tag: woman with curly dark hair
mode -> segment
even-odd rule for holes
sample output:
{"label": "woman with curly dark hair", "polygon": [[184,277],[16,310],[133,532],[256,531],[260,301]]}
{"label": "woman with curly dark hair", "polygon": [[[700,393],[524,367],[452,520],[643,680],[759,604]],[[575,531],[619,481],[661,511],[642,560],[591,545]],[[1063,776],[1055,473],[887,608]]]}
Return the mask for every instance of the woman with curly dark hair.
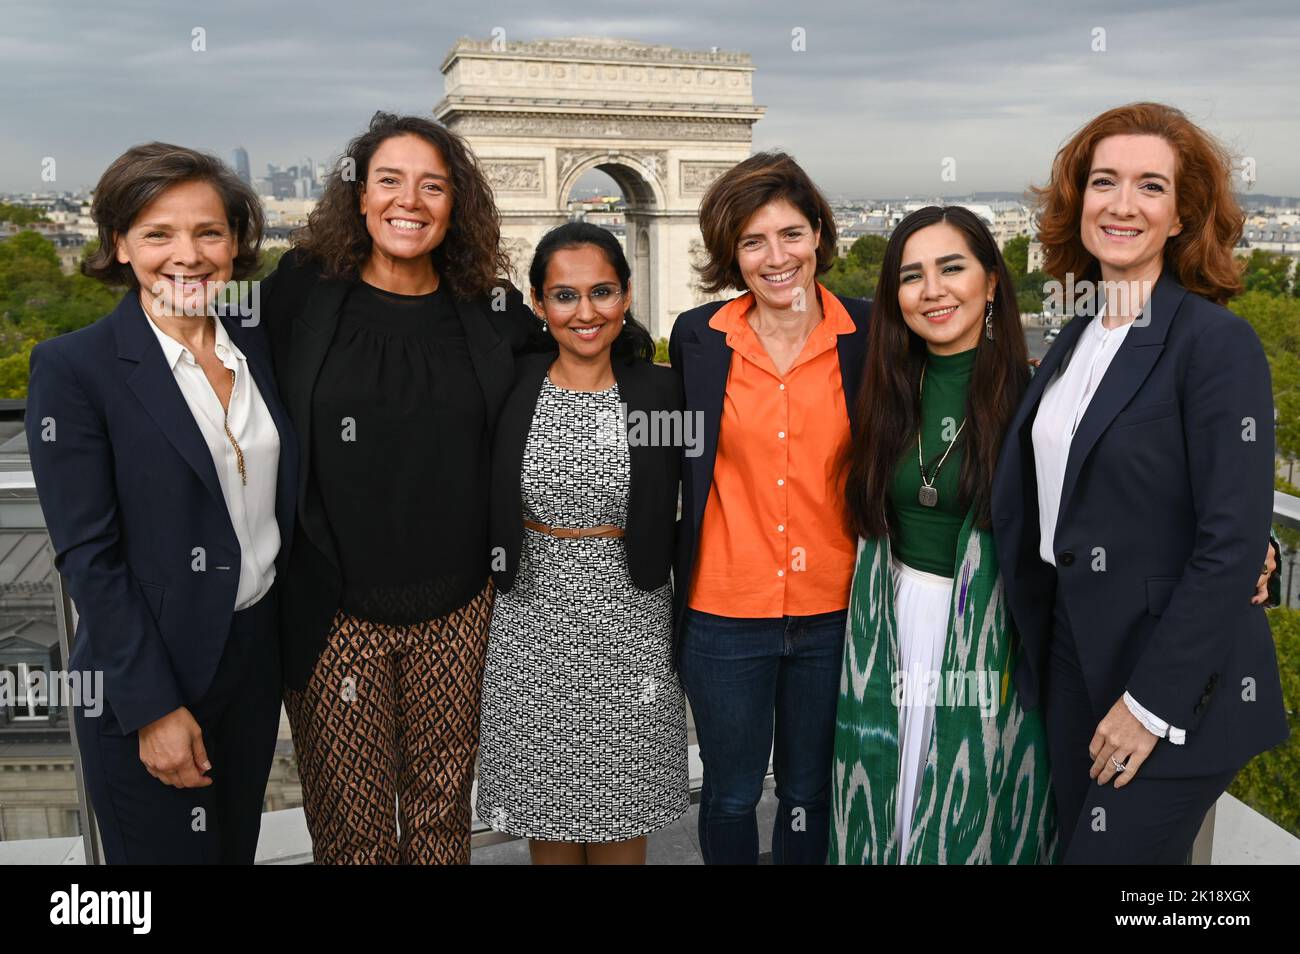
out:
{"label": "woman with curly dark hair", "polygon": [[1015,677],[1027,709],[1042,703],[1065,862],[1069,863],[1176,863],[1185,861],[1204,815],[1250,758],[1285,739],[1288,731],[1274,646],[1262,606],[1260,555],[1271,521],[1274,456],[1272,397],[1268,363],[1252,327],[1222,306],[1242,288],[1232,252],[1243,228],[1226,151],[1177,109],[1156,103],[1136,103],[1107,111],[1083,126],[1058,153],[1048,185],[1038,191],[1047,271],[1100,304],[1070,320],[1040,365],[1002,446],[991,505],[1003,582],[1024,650]]}
{"label": "woman with curly dark hair", "polygon": [[324,863],[468,863],[470,795],[477,746],[479,697],[492,600],[488,535],[489,446],[495,420],[514,379],[514,355],[525,348],[537,322],[507,279],[494,198],[472,152],[460,137],[428,119],[380,113],[346,148],[298,246],[285,255],[263,296],[281,389],[298,430],[302,459],[297,528],[285,578],[283,612],[286,694],[316,862]]}

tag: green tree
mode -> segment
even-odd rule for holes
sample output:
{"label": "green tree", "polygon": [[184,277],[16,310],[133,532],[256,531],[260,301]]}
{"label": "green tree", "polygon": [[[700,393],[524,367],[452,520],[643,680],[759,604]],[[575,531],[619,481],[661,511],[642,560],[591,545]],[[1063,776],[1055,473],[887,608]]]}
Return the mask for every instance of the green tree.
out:
{"label": "green tree", "polygon": [[1019,288],[1019,281],[1026,276],[1028,265],[1028,248],[1030,240],[1029,235],[1015,237],[1007,241],[1002,250],[1003,257],[1011,274],[1012,278],[1016,280]]}
{"label": "green tree", "polygon": [[29,207],[0,202],[0,222],[8,221],[20,227],[39,222],[45,222],[49,221],[40,210]]}
{"label": "green tree", "polygon": [[1287,256],[1268,252],[1260,249],[1254,249],[1246,260],[1243,273],[1243,281],[1247,291],[1258,291],[1274,295],[1286,295],[1290,284],[1289,271],[1292,263]]}
{"label": "green tree", "polygon": [[875,235],[869,235],[858,238],[851,247],[846,257],[854,266],[869,272],[873,271],[878,274],[888,243],[886,237]]}

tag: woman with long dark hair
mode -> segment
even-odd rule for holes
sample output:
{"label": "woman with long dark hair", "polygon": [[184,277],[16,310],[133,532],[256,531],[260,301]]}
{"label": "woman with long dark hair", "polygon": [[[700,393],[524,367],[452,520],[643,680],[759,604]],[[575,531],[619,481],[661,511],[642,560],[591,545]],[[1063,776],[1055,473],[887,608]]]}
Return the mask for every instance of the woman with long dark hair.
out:
{"label": "woman with long dark hair", "polygon": [[285,581],[283,612],[286,695],[315,859],[324,863],[468,863],[480,685],[492,603],[488,539],[489,450],[494,423],[515,375],[514,355],[525,348],[536,321],[509,282],[492,191],[463,139],[428,118],[380,113],[346,148],[298,246],[284,256],[263,298],[281,388],[297,429],[304,468],[299,485],[298,522]]}
{"label": "woman with long dark hair", "polygon": [[[542,316],[550,348],[521,362],[518,379],[499,420],[494,450],[492,540],[501,560],[493,569],[498,586],[484,679],[477,813],[498,830],[529,838],[534,863],[643,863],[647,834],[681,817],[688,805],[685,705],[672,662],[671,564],[684,423],[680,383],[670,369],[654,367],[651,335],[632,318],[630,270],[618,240],[606,229],[574,222],[548,232],[537,247],[529,275],[535,307]],[[668,430],[646,428],[653,421],[668,422]]]}
{"label": "woman with long dark hair", "polygon": [[886,248],[874,304],[863,384],[857,398],[857,428],[847,454],[846,497],[850,521],[859,540],[851,594],[835,740],[831,861],[842,863],[1032,863],[1050,860],[1056,837],[1043,730],[1037,715],[1023,711],[1010,678],[1021,652],[1000,588],[990,511],[993,473],[1004,434],[1030,376],[1013,281],[985,223],[966,208],[931,206],[912,212],[895,229]]}

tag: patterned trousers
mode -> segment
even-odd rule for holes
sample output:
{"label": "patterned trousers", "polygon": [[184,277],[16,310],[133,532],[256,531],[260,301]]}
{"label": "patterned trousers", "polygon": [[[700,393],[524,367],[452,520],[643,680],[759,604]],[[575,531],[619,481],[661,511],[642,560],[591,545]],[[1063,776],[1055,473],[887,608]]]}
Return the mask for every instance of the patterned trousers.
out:
{"label": "patterned trousers", "polygon": [[302,783],[306,818],[317,864],[468,864],[470,856],[471,792],[478,741],[480,693],[492,604],[492,582],[470,602],[442,617],[409,626],[388,626],[337,613],[326,646],[304,689],[284,694]]}

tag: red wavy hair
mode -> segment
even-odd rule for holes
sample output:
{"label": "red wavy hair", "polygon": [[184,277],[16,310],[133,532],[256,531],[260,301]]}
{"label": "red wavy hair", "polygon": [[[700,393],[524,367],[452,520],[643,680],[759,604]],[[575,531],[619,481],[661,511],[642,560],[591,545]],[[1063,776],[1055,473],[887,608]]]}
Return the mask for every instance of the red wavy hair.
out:
{"label": "red wavy hair", "polygon": [[1138,102],[1108,110],[1081,127],[1057,153],[1046,186],[1031,186],[1038,212],[1038,238],[1044,250],[1044,270],[1063,283],[1068,272],[1077,278],[1099,278],[1099,266],[1080,238],[1083,193],[1095,148],[1103,138],[1116,135],[1145,134],[1158,136],[1170,144],[1176,155],[1174,182],[1177,212],[1184,228],[1178,235],[1170,237],[1164,249],[1164,264],[1185,288],[1221,305],[1242,292],[1241,266],[1232,254],[1241,237],[1245,217],[1232,191],[1232,159],[1225,147],[1176,108],[1158,103]]}

